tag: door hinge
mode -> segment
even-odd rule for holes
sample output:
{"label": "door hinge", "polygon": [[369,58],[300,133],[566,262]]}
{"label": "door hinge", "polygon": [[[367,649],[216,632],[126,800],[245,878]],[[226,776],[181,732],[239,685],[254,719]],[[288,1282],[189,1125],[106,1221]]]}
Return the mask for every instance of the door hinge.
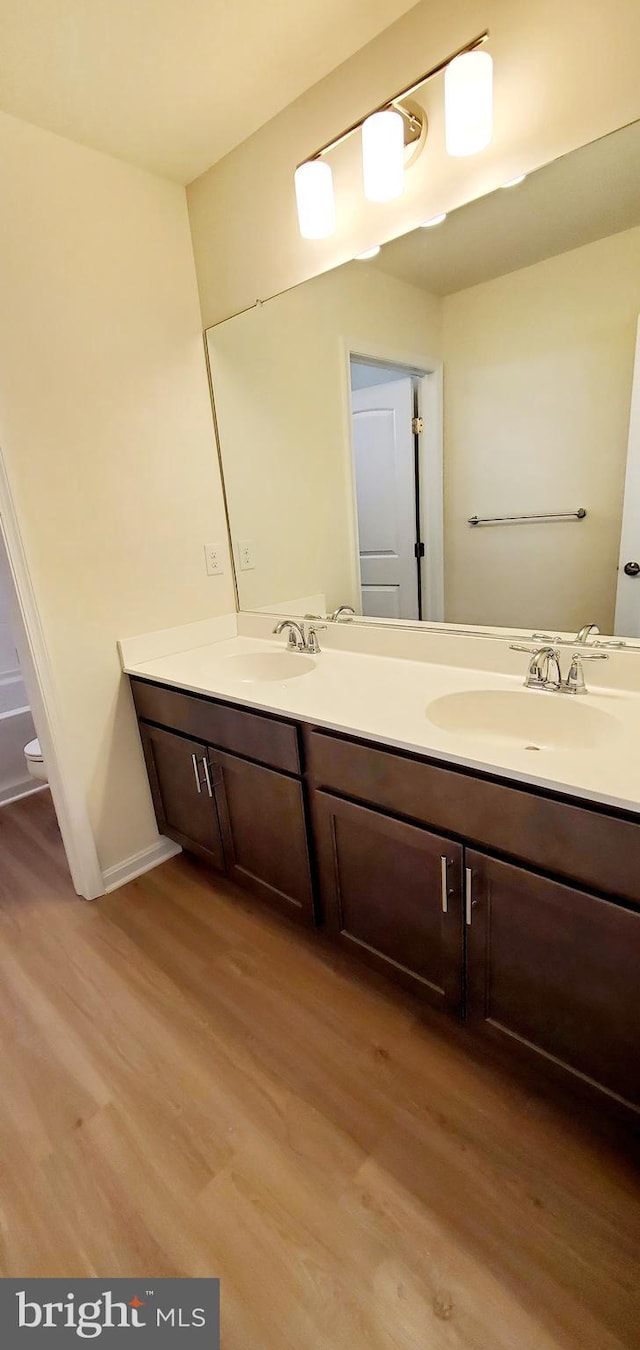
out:
{"label": "door hinge", "polygon": [[412,434],[417,435],[423,432],[423,418],[419,416],[414,416],[412,419]]}
{"label": "door hinge", "polygon": [[414,555],[417,559],[425,557],[425,546],[423,542],[417,542],[414,546]]}

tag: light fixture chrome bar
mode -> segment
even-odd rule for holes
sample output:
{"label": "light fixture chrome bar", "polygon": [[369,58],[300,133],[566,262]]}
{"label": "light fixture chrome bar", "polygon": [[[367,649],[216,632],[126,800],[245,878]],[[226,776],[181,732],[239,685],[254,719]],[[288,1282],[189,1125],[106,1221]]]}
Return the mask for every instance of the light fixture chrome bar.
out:
{"label": "light fixture chrome bar", "polygon": [[473,526],[489,524],[513,523],[539,521],[562,520],[582,520],[587,516],[586,508],[580,508],[576,511],[524,515],[519,515],[500,517],[481,518],[474,516],[468,519],[468,525]]}
{"label": "light fixture chrome bar", "polygon": [[409,131],[419,134],[422,126],[422,121],[416,114],[401,104],[393,108],[405,119]]}
{"label": "light fixture chrome bar", "polygon": [[369,111],[336,136],[304,159],[298,167],[303,163],[318,159],[334,149],[358,131],[369,117],[379,112],[394,108],[405,116],[409,115],[402,108],[396,106],[409,97],[427,82],[445,70],[456,57],[475,50],[484,44],[490,36],[488,28],[468,42],[457,49],[410,84],[399,91],[390,98]]}

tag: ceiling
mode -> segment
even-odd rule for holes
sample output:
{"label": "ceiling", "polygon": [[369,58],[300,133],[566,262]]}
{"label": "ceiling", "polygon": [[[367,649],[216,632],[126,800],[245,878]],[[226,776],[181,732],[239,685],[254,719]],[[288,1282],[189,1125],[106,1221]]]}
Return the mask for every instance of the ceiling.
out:
{"label": "ceiling", "polygon": [[561,158],[529,176],[520,186],[500,189],[451,213],[443,223],[431,229],[418,229],[384,246],[379,256],[367,265],[440,296],[453,293],[640,224],[640,121]]}
{"label": "ceiling", "polygon": [[249,0],[0,0],[0,110],[183,183],[191,181],[413,6],[413,0]]}

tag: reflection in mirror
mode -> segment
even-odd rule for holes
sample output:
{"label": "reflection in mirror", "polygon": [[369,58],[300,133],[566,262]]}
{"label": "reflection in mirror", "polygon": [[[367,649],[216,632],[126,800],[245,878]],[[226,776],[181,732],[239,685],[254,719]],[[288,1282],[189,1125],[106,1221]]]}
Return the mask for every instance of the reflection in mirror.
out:
{"label": "reflection in mirror", "polygon": [[386,245],[374,259],[349,263],[218,325],[207,336],[241,608],[291,613],[330,613],[344,604],[367,616],[571,633],[592,622],[604,633],[640,638],[640,386],[640,365],[634,370],[640,298],[640,124],[634,124],[545,167],[519,184],[466,205],[432,228],[419,229]]}
{"label": "reflection in mirror", "polygon": [[414,419],[419,416],[421,378],[407,369],[372,365],[351,356],[350,363],[352,438],[361,602],[363,615],[392,618],[418,619],[422,617],[421,570],[417,563],[420,540],[419,441]]}

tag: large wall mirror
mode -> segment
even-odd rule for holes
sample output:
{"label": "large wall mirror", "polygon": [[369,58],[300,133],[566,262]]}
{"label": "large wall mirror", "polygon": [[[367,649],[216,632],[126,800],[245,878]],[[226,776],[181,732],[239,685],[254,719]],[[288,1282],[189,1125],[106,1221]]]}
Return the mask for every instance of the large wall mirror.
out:
{"label": "large wall mirror", "polygon": [[389,244],[374,257],[353,261],[212,328],[207,339],[241,608],[296,613],[332,612],[343,604],[370,618],[571,632],[592,621],[603,633],[640,638],[640,473],[640,387],[640,365],[635,366],[640,290],[640,124],[633,124]]}

